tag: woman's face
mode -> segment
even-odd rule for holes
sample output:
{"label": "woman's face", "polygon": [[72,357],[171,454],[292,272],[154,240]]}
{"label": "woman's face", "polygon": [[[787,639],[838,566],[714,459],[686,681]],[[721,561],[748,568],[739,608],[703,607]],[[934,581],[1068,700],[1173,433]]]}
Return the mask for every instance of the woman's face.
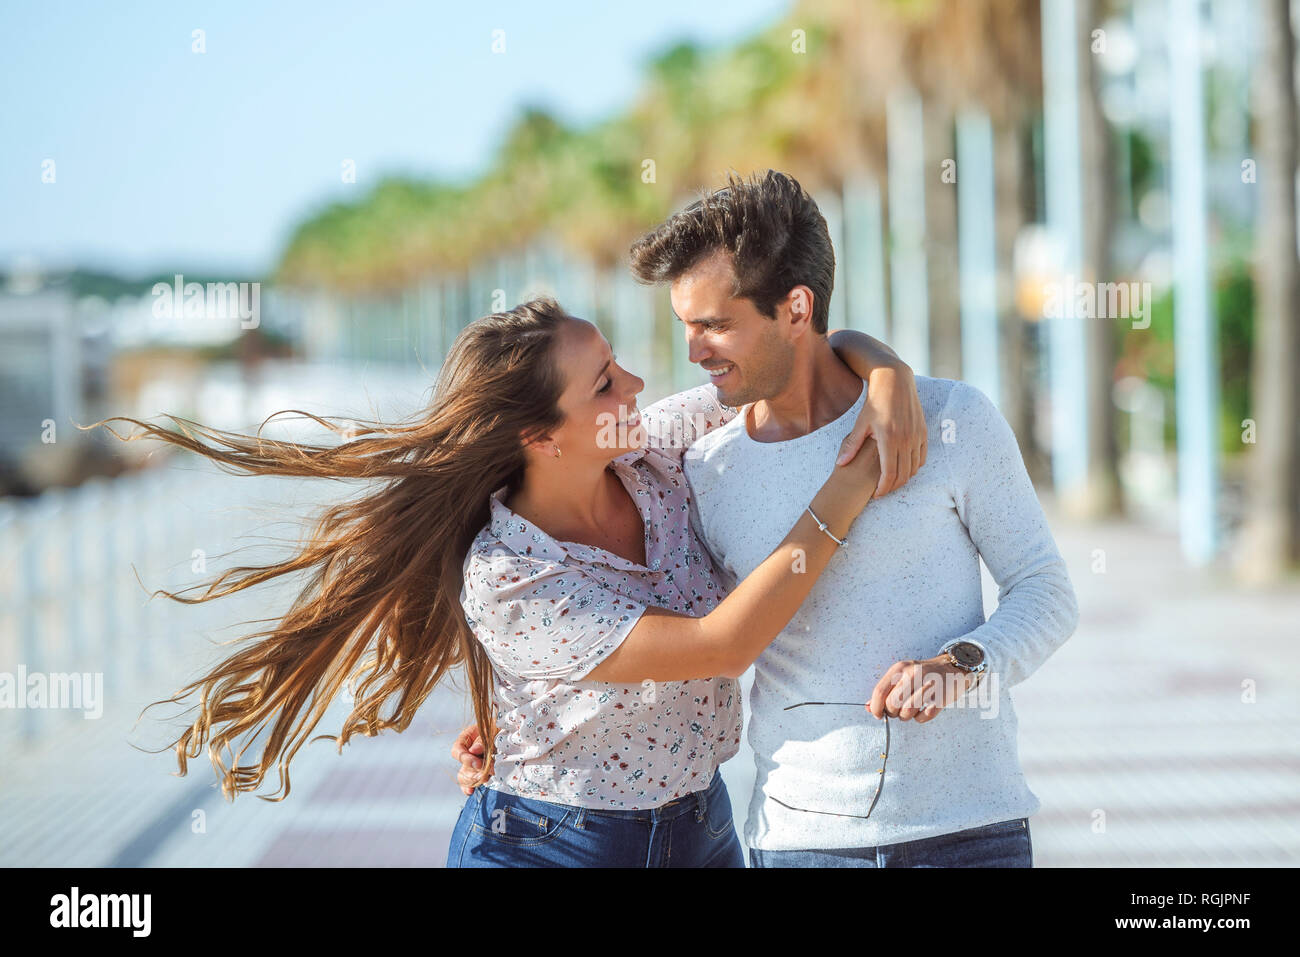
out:
{"label": "woman's face", "polygon": [[555,359],[566,384],[558,403],[565,422],[551,432],[549,442],[542,442],[537,448],[539,455],[553,455],[555,445],[561,450],[563,460],[569,462],[596,461],[603,463],[643,446],[645,438],[635,399],[644,388],[644,381],[617,364],[609,344],[594,324],[577,318],[566,321],[559,330],[555,347]]}

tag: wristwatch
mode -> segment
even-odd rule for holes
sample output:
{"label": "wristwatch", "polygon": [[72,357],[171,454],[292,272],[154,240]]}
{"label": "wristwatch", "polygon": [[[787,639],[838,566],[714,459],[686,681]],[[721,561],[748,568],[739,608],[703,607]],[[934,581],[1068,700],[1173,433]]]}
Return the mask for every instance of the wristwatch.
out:
{"label": "wristwatch", "polygon": [[940,649],[940,654],[946,655],[950,664],[961,670],[978,676],[972,686],[978,685],[988,667],[988,657],[982,645],[968,640],[958,639],[947,643]]}

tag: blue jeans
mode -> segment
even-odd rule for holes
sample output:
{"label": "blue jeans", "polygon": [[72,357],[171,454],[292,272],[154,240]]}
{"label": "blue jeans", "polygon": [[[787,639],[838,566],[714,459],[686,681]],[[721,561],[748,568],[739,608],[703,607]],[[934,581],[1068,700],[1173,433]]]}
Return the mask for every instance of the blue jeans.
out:
{"label": "blue jeans", "polygon": [[994,823],[928,838],[885,845],[843,849],[780,851],[749,850],[751,867],[945,867],[1032,868],[1032,846],[1027,817]]}
{"label": "blue jeans", "polygon": [[731,802],[720,774],[716,772],[709,787],[655,808],[640,810],[595,809],[524,798],[480,785],[468,799],[452,832],[446,867],[744,867],[744,855],[733,824]]}

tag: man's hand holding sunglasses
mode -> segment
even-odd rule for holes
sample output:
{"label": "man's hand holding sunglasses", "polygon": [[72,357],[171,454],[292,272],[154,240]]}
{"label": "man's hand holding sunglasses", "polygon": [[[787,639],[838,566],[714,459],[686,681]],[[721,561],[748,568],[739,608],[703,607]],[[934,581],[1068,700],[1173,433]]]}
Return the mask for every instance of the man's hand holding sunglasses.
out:
{"label": "man's hand holding sunglasses", "polygon": [[[986,661],[982,646],[969,642],[957,642],[951,652],[946,650],[934,658],[922,660],[909,659],[896,662],[885,672],[873,690],[867,709],[877,719],[887,716],[924,723],[930,721],[943,709],[961,698],[984,678]],[[978,665],[977,670],[971,671],[972,665]]]}

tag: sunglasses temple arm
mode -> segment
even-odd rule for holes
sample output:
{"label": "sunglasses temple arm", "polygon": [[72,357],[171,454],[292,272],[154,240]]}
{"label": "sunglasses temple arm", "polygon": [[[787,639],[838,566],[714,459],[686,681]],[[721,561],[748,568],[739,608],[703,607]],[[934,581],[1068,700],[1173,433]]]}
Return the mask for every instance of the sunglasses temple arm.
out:
{"label": "sunglasses temple arm", "polygon": [[791,710],[795,708],[812,705],[846,706],[866,708],[869,703],[835,702],[802,702],[788,706],[782,710]]}

